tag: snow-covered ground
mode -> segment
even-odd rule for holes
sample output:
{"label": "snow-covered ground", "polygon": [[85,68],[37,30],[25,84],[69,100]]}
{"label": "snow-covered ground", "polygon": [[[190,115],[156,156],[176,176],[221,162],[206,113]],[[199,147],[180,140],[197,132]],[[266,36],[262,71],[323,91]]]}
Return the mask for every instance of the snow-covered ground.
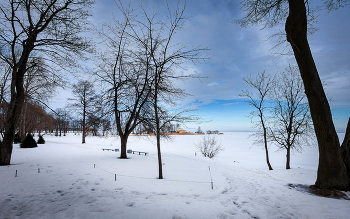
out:
{"label": "snow-covered ground", "polygon": [[[194,143],[199,142],[202,136],[174,136],[173,141],[162,142],[163,173],[164,180],[157,179],[158,172],[156,148],[154,138],[130,136],[127,149],[150,152],[147,156],[132,154],[128,155],[130,159],[118,159],[119,152],[103,151],[102,148],[120,148],[119,138],[113,137],[88,137],[85,144],[81,144],[81,136],[72,134],[64,137],[44,136],[47,144],[31,149],[22,149],[15,144],[12,159],[12,166],[0,166],[0,218],[23,218],[27,219],[50,218],[162,218],[256,218],[264,219],[281,218],[350,218],[350,200],[319,197],[301,190],[291,188],[288,184],[301,184],[307,186],[315,183],[316,176],[318,153],[316,148],[305,148],[302,154],[294,154],[291,159],[291,170],[285,170],[285,151],[277,152],[275,148],[270,148],[271,164],[275,170],[269,172],[265,160],[265,153],[262,149],[252,145],[252,141],[248,137],[250,133],[238,132],[228,133],[219,136],[225,149],[216,159],[203,158],[196,150]],[[341,133],[340,138],[345,136]],[[211,177],[213,182],[212,190]]]}

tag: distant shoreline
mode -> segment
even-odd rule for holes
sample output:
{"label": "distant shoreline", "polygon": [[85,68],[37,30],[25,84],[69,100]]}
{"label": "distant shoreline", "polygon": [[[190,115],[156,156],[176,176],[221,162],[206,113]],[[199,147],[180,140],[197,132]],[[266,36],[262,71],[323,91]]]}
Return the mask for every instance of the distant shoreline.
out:
{"label": "distant shoreline", "polygon": [[[205,135],[205,133],[162,133],[162,135]],[[153,134],[132,134],[129,136],[155,136],[155,134],[151,133]],[[223,135],[225,133],[219,133],[219,135]]]}

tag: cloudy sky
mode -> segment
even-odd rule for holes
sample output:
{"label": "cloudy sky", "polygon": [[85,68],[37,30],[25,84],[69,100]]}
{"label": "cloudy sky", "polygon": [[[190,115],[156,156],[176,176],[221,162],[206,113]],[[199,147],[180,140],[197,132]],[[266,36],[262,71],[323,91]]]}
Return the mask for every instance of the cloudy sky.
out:
{"label": "cloudy sky", "polygon": [[[281,56],[273,55],[270,51],[275,41],[264,41],[278,30],[283,30],[284,26],[261,30],[261,25],[242,29],[237,25],[232,23],[232,20],[240,18],[244,15],[240,11],[239,1],[223,0],[219,1],[211,0],[186,0],[186,16],[193,16],[186,23],[181,32],[177,33],[175,40],[179,41],[190,47],[200,45],[211,49],[206,53],[211,59],[205,63],[198,65],[185,65],[187,71],[196,73],[209,78],[200,80],[192,79],[180,84],[192,96],[183,101],[183,104],[199,109],[198,115],[208,122],[200,124],[203,130],[213,129],[221,131],[252,131],[250,120],[246,115],[253,110],[237,94],[249,87],[242,81],[242,77],[250,75],[254,76],[259,72],[265,71],[271,74],[282,71],[290,64],[297,64],[292,56]],[[309,42],[321,79],[325,85],[325,91],[332,100],[331,106],[337,132],[344,132],[350,113],[350,24],[350,5],[337,11],[328,13],[324,11],[318,12],[318,31],[313,35],[309,37]],[[92,21],[97,28],[103,22],[110,23],[113,16],[118,19],[122,16],[113,0],[98,0],[92,12]],[[161,14],[164,12],[165,0],[143,0],[143,4],[147,11],[153,9]],[[52,108],[63,107],[65,101],[64,97],[70,94],[70,90],[62,91],[60,97],[51,103]],[[189,131],[195,131],[199,124],[188,125]],[[138,1],[132,1],[133,7],[138,8]],[[126,5],[130,1],[121,1]],[[314,3],[322,1],[313,1]]]}

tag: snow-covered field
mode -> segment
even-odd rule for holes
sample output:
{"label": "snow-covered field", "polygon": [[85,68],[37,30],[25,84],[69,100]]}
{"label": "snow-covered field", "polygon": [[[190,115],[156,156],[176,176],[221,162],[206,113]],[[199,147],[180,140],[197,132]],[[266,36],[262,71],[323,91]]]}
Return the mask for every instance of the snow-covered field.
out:
{"label": "snow-covered field", "polygon": [[[23,218],[27,219],[50,218],[162,218],[256,218],[264,219],[281,218],[350,218],[350,200],[319,197],[300,189],[293,189],[288,184],[301,184],[307,186],[315,183],[316,176],[318,153],[316,148],[305,148],[302,154],[294,154],[291,159],[291,170],[285,170],[285,151],[277,152],[275,148],[270,148],[271,164],[275,170],[269,172],[265,160],[265,151],[253,145],[248,136],[252,133],[236,132],[228,132],[219,136],[225,149],[216,159],[203,158],[197,151],[194,145],[202,136],[174,136],[173,141],[163,142],[162,147],[163,168],[164,180],[157,179],[158,173],[156,148],[154,138],[130,136],[127,149],[150,152],[147,156],[132,154],[128,155],[130,159],[118,159],[119,152],[102,151],[102,148],[120,148],[119,138],[113,137],[88,137],[85,144],[81,144],[81,136],[72,134],[64,137],[44,136],[47,144],[31,149],[22,149],[15,144],[12,159],[12,166],[0,166],[0,218]],[[214,183],[212,190],[211,177]],[[341,140],[344,134],[340,134]]]}

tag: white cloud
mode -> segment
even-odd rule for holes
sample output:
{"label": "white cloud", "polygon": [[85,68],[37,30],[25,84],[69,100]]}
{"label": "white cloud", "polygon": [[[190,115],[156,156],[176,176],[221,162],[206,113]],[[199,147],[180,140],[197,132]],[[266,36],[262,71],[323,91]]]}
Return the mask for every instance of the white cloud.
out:
{"label": "white cloud", "polygon": [[209,83],[208,86],[213,87],[211,86],[216,86],[220,85],[216,82],[211,82],[213,83]]}
{"label": "white cloud", "polygon": [[233,105],[238,104],[240,103],[238,102],[233,102],[235,103],[230,103],[222,104],[225,106]]}

